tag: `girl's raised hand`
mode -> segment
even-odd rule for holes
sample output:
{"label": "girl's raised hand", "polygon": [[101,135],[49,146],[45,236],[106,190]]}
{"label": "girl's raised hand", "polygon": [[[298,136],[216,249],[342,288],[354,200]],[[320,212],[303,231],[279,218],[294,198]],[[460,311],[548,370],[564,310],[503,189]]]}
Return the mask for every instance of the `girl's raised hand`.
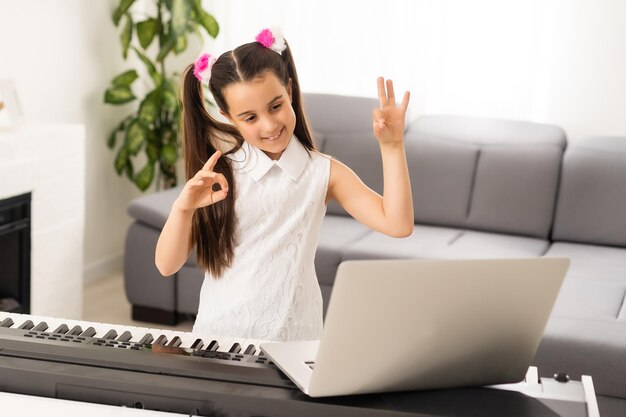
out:
{"label": "girl's raised hand", "polygon": [[410,97],[410,93],[406,90],[400,107],[396,105],[393,83],[391,80],[386,80],[386,90],[384,77],[380,77],[377,79],[380,107],[373,110],[373,126],[374,134],[380,144],[392,144],[401,143],[404,136],[405,120],[405,116],[408,106]]}
{"label": "girl's raised hand", "polygon": [[[198,171],[185,185],[176,202],[177,207],[186,211],[190,211],[213,204],[225,199],[228,193],[228,183],[223,174],[212,171],[222,153],[218,150],[209,158],[201,170]],[[213,188],[214,184],[218,184],[222,188],[215,192]]]}

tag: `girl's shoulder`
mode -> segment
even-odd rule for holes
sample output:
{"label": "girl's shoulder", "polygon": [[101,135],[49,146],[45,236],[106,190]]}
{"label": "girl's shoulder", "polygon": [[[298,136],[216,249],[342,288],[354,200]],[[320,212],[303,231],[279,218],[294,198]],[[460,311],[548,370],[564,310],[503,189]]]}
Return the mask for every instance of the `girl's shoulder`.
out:
{"label": "girl's shoulder", "polygon": [[326,154],[316,149],[314,150],[312,150],[311,153],[312,156],[315,155],[315,157],[320,158],[318,157],[324,158],[330,160],[335,159],[330,155]]}

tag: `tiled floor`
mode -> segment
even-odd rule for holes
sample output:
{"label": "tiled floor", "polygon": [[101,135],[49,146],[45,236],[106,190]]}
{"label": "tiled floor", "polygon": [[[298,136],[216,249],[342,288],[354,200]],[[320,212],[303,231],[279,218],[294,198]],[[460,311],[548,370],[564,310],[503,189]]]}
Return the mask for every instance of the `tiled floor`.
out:
{"label": "tiled floor", "polygon": [[170,326],[131,320],[131,306],[125,297],[123,277],[121,272],[93,282],[86,285],[84,291],[83,320],[95,322],[108,323],[151,328],[171,329],[173,330],[190,332],[193,324],[191,320],[182,321],[176,326]]}

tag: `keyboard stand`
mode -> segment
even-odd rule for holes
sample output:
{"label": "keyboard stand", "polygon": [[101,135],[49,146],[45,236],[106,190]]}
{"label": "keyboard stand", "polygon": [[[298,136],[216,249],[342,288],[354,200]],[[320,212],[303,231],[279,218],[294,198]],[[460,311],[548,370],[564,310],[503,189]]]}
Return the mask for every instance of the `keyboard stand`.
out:
{"label": "keyboard stand", "polygon": [[516,391],[526,395],[537,399],[554,411],[558,414],[563,416],[582,417],[600,417],[592,376],[583,375],[580,381],[572,381],[564,375],[558,376],[561,381],[551,378],[538,378],[538,367],[531,366],[528,370],[524,381],[516,384],[506,384],[490,386],[489,388],[505,390]]}

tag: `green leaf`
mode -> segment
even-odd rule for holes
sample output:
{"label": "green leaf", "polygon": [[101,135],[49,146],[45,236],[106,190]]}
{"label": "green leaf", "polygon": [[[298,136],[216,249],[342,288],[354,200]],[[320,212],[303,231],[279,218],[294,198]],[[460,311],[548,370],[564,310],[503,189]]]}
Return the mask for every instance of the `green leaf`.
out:
{"label": "green leaf", "polygon": [[136,155],[140,150],[146,140],[146,131],[137,118],[131,124],[128,129],[126,137],[125,147],[130,155]]}
{"label": "green leaf", "polygon": [[139,112],[139,119],[144,125],[148,126],[153,124],[157,118],[159,114],[160,110],[160,92],[157,88],[147,95],[140,105]]}
{"label": "green leaf", "polygon": [[176,43],[176,39],[171,33],[165,40],[165,41],[162,45],[158,55],[157,55],[156,59],[157,61],[162,62],[170,51],[172,50]]}
{"label": "green leaf", "polygon": [[193,9],[197,12],[200,10],[202,10],[201,1],[202,0],[191,0],[191,4]]}
{"label": "green leaf", "polygon": [[129,87],[138,77],[136,70],[132,69],[134,70],[129,70],[115,77],[112,81],[113,86],[118,86]]}
{"label": "green leaf", "polygon": [[148,188],[152,181],[154,174],[154,165],[152,162],[148,162],[140,172],[134,177],[134,181],[140,190],[144,191]]}
{"label": "green leaf", "polygon": [[157,20],[153,18],[137,23],[136,27],[139,40],[141,46],[144,50],[147,49],[150,44],[153,40],[156,34],[158,26]]}
{"label": "green leaf", "polygon": [[151,129],[149,130],[147,130],[147,143],[158,145],[157,136],[155,131]]}
{"label": "green leaf", "polygon": [[115,169],[118,175],[121,175],[123,170],[126,166],[128,157],[128,152],[126,148],[122,146],[118,152],[115,162]]}
{"label": "green leaf", "polygon": [[146,148],[146,153],[148,157],[151,162],[155,162],[158,158],[159,154],[158,149],[156,145],[152,143],[148,143],[148,144]]}
{"label": "green leaf", "polygon": [[172,165],[176,163],[178,158],[177,156],[177,152],[176,147],[170,144],[165,144],[167,145],[164,145],[161,151],[161,159],[164,163]]}
{"label": "green leaf", "polygon": [[121,35],[121,40],[123,51],[123,56],[126,60],[128,53],[128,51],[130,44],[132,36],[133,22],[129,13],[127,16],[126,25]]}
{"label": "green leaf", "polygon": [[187,47],[187,37],[185,36],[181,36],[177,38],[176,43],[174,49],[175,54],[177,55],[183,52]]}
{"label": "green leaf", "polygon": [[205,29],[211,37],[216,38],[219,32],[219,26],[215,18],[211,15],[207,13],[202,10],[198,11],[198,21]]}
{"label": "green leaf", "polygon": [[116,27],[118,25],[121,18],[127,11],[134,2],[136,0],[121,0],[120,3],[114,12],[113,17],[113,21]]}
{"label": "green leaf", "polygon": [[133,93],[129,86],[115,86],[106,90],[104,100],[105,103],[117,105],[126,103],[131,101],[136,98]]}
{"label": "green leaf", "polygon": [[162,92],[162,98],[163,106],[167,111],[172,112],[176,111],[178,107],[178,101],[175,93],[173,92],[169,89],[164,89]]}
{"label": "green leaf", "polygon": [[151,77],[157,86],[161,85],[163,81],[163,76],[157,71],[155,66],[150,59],[143,54],[139,49],[133,47],[133,48],[146,67]]}
{"label": "green leaf", "polygon": [[116,128],[111,134],[108,139],[107,141],[107,145],[109,149],[113,149],[115,146],[116,139],[118,131]]}
{"label": "green leaf", "polygon": [[133,180],[134,172],[132,162],[129,158],[127,161],[126,170],[125,169],[127,177],[132,181]]}
{"label": "green leaf", "polygon": [[188,1],[184,0],[173,0],[171,11],[172,15],[171,22],[172,20],[172,30],[175,37],[181,36],[185,33],[187,21],[189,20],[190,11],[190,7]]}

